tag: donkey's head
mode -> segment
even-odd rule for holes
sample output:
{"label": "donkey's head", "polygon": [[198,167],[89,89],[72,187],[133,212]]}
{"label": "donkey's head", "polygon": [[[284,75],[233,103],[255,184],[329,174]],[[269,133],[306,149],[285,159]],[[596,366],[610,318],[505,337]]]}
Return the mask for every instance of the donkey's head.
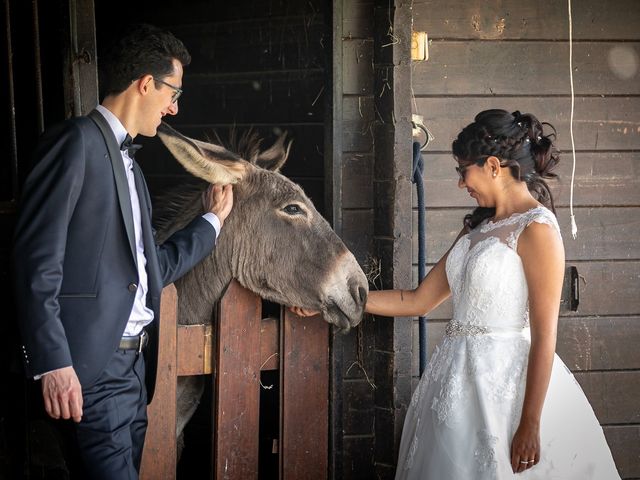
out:
{"label": "donkey's head", "polygon": [[[218,299],[231,278],[235,278],[244,286],[265,299],[286,305],[320,310],[327,321],[346,330],[360,322],[368,290],[366,278],[355,259],[299,186],[277,172],[287,159],[290,145],[283,136],[268,150],[260,150],[257,136],[249,133],[238,140],[238,150],[246,160],[218,145],[187,138],[164,124],[158,131],[159,137],[180,163],[189,171],[210,183],[234,183],[234,207],[223,227],[214,252],[179,283],[181,300],[181,316],[193,317],[194,321],[201,321],[207,305]],[[168,215],[159,225],[161,239],[182,226],[201,210],[200,195],[208,185],[204,183],[172,199],[174,216]]]}

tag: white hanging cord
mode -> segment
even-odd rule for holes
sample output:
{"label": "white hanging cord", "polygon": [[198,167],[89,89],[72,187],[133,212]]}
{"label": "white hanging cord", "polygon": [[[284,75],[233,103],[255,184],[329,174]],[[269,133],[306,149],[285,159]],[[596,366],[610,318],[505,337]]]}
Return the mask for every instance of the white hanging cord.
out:
{"label": "white hanging cord", "polygon": [[570,133],[572,149],[572,156],[573,160],[571,180],[570,191],[570,209],[571,229],[571,233],[574,239],[576,239],[578,230],[573,209],[573,200],[576,163],[575,144],[573,131],[574,109],[575,98],[574,91],[572,57],[573,53],[572,48],[572,15],[571,0],[568,0],[569,37],[569,63],[570,77],[571,99],[570,126]]}

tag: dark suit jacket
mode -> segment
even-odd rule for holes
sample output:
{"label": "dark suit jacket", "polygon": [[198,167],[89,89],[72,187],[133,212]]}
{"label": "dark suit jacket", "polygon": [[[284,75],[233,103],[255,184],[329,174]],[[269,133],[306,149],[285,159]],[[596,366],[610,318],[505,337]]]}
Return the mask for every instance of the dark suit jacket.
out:
{"label": "dark suit jacket", "polygon": [[[15,236],[14,273],[20,327],[22,335],[24,360],[27,376],[31,377],[58,368],[73,365],[83,387],[91,386],[116,350],[131,311],[138,281],[131,205],[123,162],[113,133],[103,116],[94,110],[89,116],[70,119],[46,132],[36,148],[35,165],[26,182]],[[157,361],[157,339],[161,287],[175,281],[211,252],[215,242],[215,230],[207,221],[199,217],[160,246],[155,245],[151,223],[151,205],[148,191],[139,167],[134,161],[134,175],[139,196],[149,289],[147,301],[155,316],[151,333],[151,347],[146,356],[149,402],[153,394]]]}

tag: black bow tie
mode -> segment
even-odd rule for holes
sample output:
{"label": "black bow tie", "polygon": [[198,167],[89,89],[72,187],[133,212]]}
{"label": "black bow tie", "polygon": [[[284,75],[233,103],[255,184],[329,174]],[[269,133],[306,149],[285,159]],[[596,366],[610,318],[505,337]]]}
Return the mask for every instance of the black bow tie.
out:
{"label": "black bow tie", "polygon": [[127,150],[129,157],[133,159],[137,150],[141,149],[143,145],[132,143],[132,138],[128,133],[123,141],[120,145],[120,150],[122,151]]}

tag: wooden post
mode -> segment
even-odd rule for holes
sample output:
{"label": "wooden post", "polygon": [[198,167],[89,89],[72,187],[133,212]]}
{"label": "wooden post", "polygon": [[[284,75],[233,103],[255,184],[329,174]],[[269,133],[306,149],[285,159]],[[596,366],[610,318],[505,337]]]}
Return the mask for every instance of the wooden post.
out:
{"label": "wooden post", "polygon": [[172,284],[164,288],[161,299],[160,332],[158,351],[158,371],[154,398],[148,409],[149,423],[144,448],[140,475],[140,479],[157,480],[155,479],[172,480],[176,478],[176,454],[177,450],[176,427],[177,333],[177,292],[175,286]]}
{"label": "wooden post", "polygon": [[284,307],[281,316],[284,320],[281,330],[281,342],[280,383],[281,387],[280,416],[281,420],[280,459],[280,478],[284,480],[309,479],[327,479],[328,457],[328,440],[329,350],[328,346],[329,326],[320,316],[302,319]]}
{"label": "wooden post", "polygon": [[215,330],[217,349],[216,356],[214,404],[214,431],[212,465],[216,480],[228,479],[249,480],[258,478],[259,438],[260,354],[261,299],[241,286],[236,281],[232,281],[219,305],[218,324]]}

